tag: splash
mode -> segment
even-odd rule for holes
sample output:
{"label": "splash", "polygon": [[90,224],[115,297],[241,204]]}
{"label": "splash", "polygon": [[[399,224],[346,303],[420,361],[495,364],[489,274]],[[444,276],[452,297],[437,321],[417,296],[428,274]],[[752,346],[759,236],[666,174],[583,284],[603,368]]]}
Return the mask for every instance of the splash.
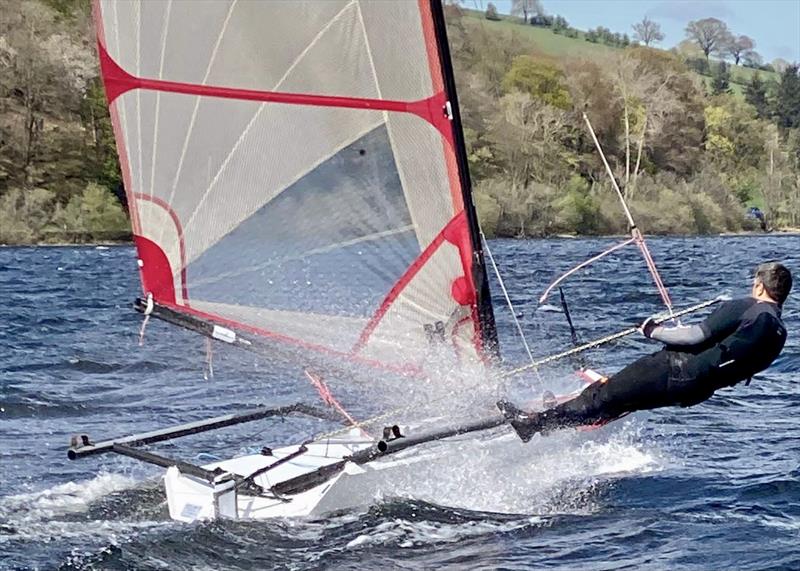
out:
{"label": "splash", "polygon": [[0,519],[4,526],[0,537],[0,541],[17,540],[47,540],[54,537],[87,537],[87,525],[91,525],[92,533],[98,535],[114,535],[132,528],[152,525],[156,522],[126,522],[106,519],[107,514],[102,513],[99,519],[92,511],[93,505],[107,497],[140,486],[140,482],[129,477],[116,474],[103,473],[89,480],[61,484],[45,490],[14,495],[0,498]]}
{"label": "splash", "polygon": [[597,509],[595,498],[600,484],[616,476],[656,471],[664,464],[661,453],[651,445],[640,441],[639,430],[634,422],[628,421],[622,426],[593,433],[563,431],[523,444],[505,429],[477,438],[467,438],[430,447],[421,458],[417,455],[412,463],[387,471],[386,495],[424,501],[443,506],[496,513],[515,514],[590,513]]}

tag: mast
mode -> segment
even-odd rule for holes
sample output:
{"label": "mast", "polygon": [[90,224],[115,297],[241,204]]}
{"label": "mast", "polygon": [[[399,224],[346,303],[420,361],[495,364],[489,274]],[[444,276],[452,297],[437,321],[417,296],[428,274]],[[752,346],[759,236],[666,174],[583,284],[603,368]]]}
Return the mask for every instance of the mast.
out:
{"label": "mast", "polygon": [[476,300],[480,330],[484,351],[489,355],[499,359],[499,346],[491,296],[488,280],[479,223],[474,203],[466,149],[448,41],[443,7],[441,0],[430,0],[438,53],[444,81],[445,91],[450,108],[451,119],[463,202],[468,224],[473,253],[472,277],[477,296]]}

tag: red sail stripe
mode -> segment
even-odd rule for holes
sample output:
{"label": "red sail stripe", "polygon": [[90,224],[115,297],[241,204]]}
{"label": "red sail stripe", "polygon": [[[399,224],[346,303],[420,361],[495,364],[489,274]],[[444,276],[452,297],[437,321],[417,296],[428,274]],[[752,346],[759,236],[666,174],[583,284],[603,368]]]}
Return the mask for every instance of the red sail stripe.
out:
{"label": "red sail stripe", "polygon": [[188,305],[189,298],[187,284],[187,264],[183,229],[179,217],[167,202],[158,197],[141,193],[134,193],[134,196],[139,199],[150,202],[164,209],[168,214],[175,225],[178,234],[179,242],[179,252],[181,265],[180,270],[182,296],[185,304]]}
{"label": "red sail stripe", "polygon": [[[385,315],[403,291],[430,259],[445,241],[451,242],[453,237],[453,230],[457,231],[460,226],[466,226],[466,213],[463,210],[452,219],[448,223],[414,261],[394,285],[389,292],[362,332],[358,341],[351,351],[354,355],[362,350]],[[461,244],[456,244],[460,249]]]}
{"label": "red sail stripe", "polygon": [[452,132],[448,121],[444,114],[445,95],[440,91],[428,98],[417,101],[403,101],[342,96],[333,96],[299,93],[267,91],[216,86],[144,78],[133,76],[122,68],[111,57],[102,43],[98,43],[98,51],[107,99],[112,102],[125,93],[135,89],[141,89],[190,95],[274,103],[410,113],[418,116],[434,126],[449,142],[452,138]]}

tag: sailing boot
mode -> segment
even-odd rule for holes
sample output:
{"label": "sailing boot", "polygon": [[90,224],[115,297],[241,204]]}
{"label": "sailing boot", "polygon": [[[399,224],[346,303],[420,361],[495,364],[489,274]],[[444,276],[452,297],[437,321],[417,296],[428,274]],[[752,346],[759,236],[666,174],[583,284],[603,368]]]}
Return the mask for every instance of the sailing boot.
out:
{"label": "sailing boot", "polygon": [[506,400],[500,400],[495,404],[523,442],[528,442],[538,432],[543,431],[543,415],[540,413],[523,411],[512,403]]}

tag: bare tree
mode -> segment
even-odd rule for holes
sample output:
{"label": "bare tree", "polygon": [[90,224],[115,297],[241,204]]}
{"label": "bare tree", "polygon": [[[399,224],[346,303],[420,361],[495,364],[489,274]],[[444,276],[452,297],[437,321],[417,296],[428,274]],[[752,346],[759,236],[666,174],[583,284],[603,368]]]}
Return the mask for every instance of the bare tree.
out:
{"label": "bare tree", "polygon": [[770,62],[775,71],[779,73],[783,73],[790,65],[788,61],[782,58],[777,58]]}
{"label": "bare tree", "polygon": [[526,93],[512,91],[501,98],[499,102],[501,113],[490,125],[489,136],[494,143],[496,151],[506,165],[511,184],[506,214],[516,219],[517,234],[523,236],[527,234],[526,225],[535,211],[536,194],[546,187],[551,187],[570,167],[564,156],[564,144],[572,135],[567,113],[535,99]]}
{"label": "bare tree", "polygon": [[686,28],[686,33],[688,38],[696,41],[708,60],[710,53],[716,53],[723,50],[731,35],[726,24],[720,20],[713,18],[707,18],[702,20],[690,21]]}
{"label": "bare tree", "polygon": [[[626,197],[632,194],[635,189],[646,138],[658,136],[668,115],[678,108],[679,102],[670,85],[677,72],[669,68],[658,71],[652,69],[634,52],[620,52],[614,54],[606,61],[605,70],[614,87],[613,93],[608,94],[616,97],[620,101],[624,129],[623,136],[623,145],[625,153],[624,181]],[[634,146],[636,146],[635,165],[632,164]]]}
{"label": "bare tree", "polygon": [[652,43],[656,43],[663,40],[665,36],[661,31],[660,25],[645,16],[642,21],[637,23],[632,26],[635,32],[634,38],[648,46]]}
{"label": "bare tree", "polygon": [[735,65],[739,65],[741,59],[746,53],[752,51],[755,47],[755,41],[744,35],[740,35],[738,36],[731,36],[725,47],[725,52],[734,59]]}
{"label": "bare tree", "polygon": [[752,67],[760,67],[763,63],[763,59],[761,55],[754,50],[750,50],[743,54],[743,58],[746,64]]}
{"label": "bare tree", "polygon": [[511,15],[522,15],[524,22],[527,23],[530,15],[539,14],[543,14],[543,9],[540,0],[512,0]]}

